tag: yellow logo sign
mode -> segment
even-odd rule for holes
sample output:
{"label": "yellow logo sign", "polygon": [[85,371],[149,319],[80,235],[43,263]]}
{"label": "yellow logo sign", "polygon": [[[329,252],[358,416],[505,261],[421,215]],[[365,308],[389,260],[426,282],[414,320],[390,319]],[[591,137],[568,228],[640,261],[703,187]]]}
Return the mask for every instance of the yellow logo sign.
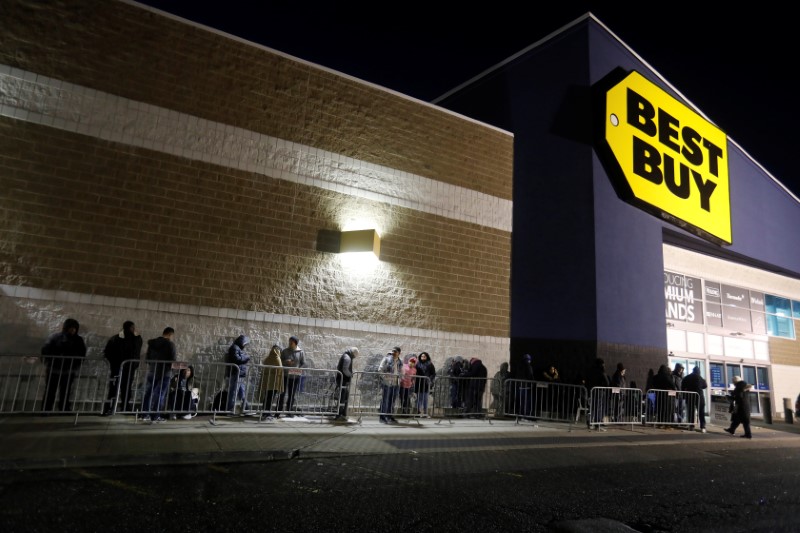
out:
{"label": "yellow logo sign", "polygon": [[718,244],[732,244],[731,230],[727,140],[723,132],[638,73],[634,70],[605,92],[603,136],[629,188],[627,192],[641,206],[665,219]]}

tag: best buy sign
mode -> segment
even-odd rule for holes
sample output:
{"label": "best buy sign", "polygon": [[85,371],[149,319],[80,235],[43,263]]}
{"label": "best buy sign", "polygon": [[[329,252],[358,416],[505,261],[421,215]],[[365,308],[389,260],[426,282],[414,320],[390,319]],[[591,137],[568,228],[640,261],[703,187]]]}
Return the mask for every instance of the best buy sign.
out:
{"label": "best buy sign", "polygon": [[627,186],[623,188],[635,204],[667,220],[719,244],[732,244],[731,229],[727,142],[725,133],[633,70],[604,92],[602,140],[607,146],[607,157],[613,157],[613,168]]}

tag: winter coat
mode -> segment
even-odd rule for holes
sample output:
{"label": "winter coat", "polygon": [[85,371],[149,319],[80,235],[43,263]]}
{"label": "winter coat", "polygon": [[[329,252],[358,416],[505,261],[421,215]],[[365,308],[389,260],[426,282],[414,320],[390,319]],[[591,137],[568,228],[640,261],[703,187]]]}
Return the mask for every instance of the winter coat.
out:
{"label": "winter coat", "polygon": [[281,351],[277,345],[274,345],[267,356],[263,363],[265,366],[262,376],[262,391],[270,391],[284,392],[284,387],[282,363],[280,355]]}
{"label": "winter coat", "polygon": [[750,384],[749,386],[744,380],[737,382],[732,393],[733,410],[732,412],[736,414],[740,422],[745,422],[749,423],[751,412],[749,393]]}
{"label": "winter coat", "polygon": [[416,392],[425,392],[429,391],[436,377],[436,370],[433,363],[429,358],[426,362],[418,358],[417,365],[417,376],[419,376],[416,381]]}
{"label": "winter coat", "polygon": [[162,336],[148,340],[147,343],[148,347],[146,356],[148,361],[176,361],[176,351],[174,343],[170,340]]}
{"label": "winter coat", "polygon": [[[250,361],[250,356],[245,351],[245,347],[250,343],[250,339],[245,335],[240,335],[229,348],[226,362],[238,365],[239,377],[245,377],[247,373],[247,365]],[[234,371],[230,368],[228,368],[227,374],[229,375]]]}
{"label": "winter coat", "polygon": [[123,362],[129,360],[134,360],[138,362],[133,364],[132,363],[131,370],[138,368],[138,363],[141,353],[143,342],[141,336],[125,331],[113,336],[108,340],[104,349],[104,357],[108,360],[110,369],[111,376],[118,376]]}
{"label": "winter coat", "polygon": [[346,350],[340,357],[337,367],[338,374],[336,376],[337,386],[347,386],[351,381],[353,373],[352,367],[353,363],[353,358],[350,350]]}
{"label": "winter coat", "polygon": [[285,373],[288,373],[291,378],[299,378],[302,373],[300,369],[306,366],[304,354],[303,350],[299,348],[293,350],[290,346],[281,351],[281,358],[282,364],[285,369]]}
{"label": "winter coat", "polygon": [[674,381],[668,367],[662,364],[662,366],[653,378],[652,388],[658,390],[676,390]]}
{"label": "winter coat", "polygon": [[[46,343],[41,350],[41,355],[46,356],[62,356],[66,359],[59,359],[52,357],[45,357],[44,361],[50,371],[66,373],[77,371],[80,367],[82,362],[82,358],[85,358],[87,349],[83,338],[78,335],[79,325],[77,321],[73,319],[67,319],[63,325],[62,332],[51,335]],[[75,334],[70,334],[69,329],[75,328]]]}

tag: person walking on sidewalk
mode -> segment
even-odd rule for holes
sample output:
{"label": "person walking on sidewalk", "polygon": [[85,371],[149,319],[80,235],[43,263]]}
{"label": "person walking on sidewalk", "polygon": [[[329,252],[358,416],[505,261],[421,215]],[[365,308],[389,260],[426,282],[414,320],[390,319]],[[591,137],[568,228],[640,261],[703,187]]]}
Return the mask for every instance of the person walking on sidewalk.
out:
{"label": "person walking on sidewalk", "polygon": [[738,376],[734,376],[733,380],[735,384],[732,396],[731,412],[732,418],[730,427],[723,429],[733,436],[739,425],[743,425],[744,433],[741,438],[752,439],[750,424],[751,407],[750,405],[749,392],[752,387]]}
{"label": "person walking on sidewalk", "polygon": [[108,340],[104,349],[104,357],[109,362],[110,374],[109,389],[105,406],[102,415],[107,416],[112,414],[118,410],[124,411],[128,410],[128,401],[131,396],[132,380],[136,370],[138,369],[143,341],[137,330],[134,321],[125,321],[122,326],[122,330]]}
{"label": "person walking on sidewalk", "polygon": [[284,382],[284,390],[279,397],[279,411],[284,411],[284,399],[286,399],[286,405],[287,417],[293,417],[297,393],[299,392],[302,375],[302,368],[306,366],[305,360],[304,351],[298,347],[299,343],[298,337],[292,336],[289,340],[289,346],[281,351],[281,359],[284,370],[283,376]]}
{"label": "person walking on sidewalk", "polygon": [[176,360],[176,349],[172,340],[175,332],[172,327],[167,327],[162,331],[162,336],[151,339],[146,343],[148,347],[146,357],[148,364],[148,371],[145,383],[145,391],[141,410],[144,415],[144,422],[163,422],[164,418],[161,415],[165,403],[170,381],[172,374],[172,365]]}
{"label": "person walking on sidewalk", "polygon": [[353,372],[353,361],[359,354],[359,349],[356,347],[351,347],[341,355],[337,365],[338,372],[336,376],[337,388],[339,393],[338,414],[334,419],[334,423],[346,424],[348,422],[347,413],[349,398],[349,390]]}

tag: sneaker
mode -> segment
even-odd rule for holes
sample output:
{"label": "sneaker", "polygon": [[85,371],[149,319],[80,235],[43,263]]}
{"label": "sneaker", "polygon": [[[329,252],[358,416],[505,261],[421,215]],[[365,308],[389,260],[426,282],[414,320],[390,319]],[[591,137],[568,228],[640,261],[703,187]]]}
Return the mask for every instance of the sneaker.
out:
{"label": "sneaker", "polygon": [[146,423],[151,423],[152,421],[150,415],[144,415],[146,416],[142,417],[142,421]]}
{"label": "sneaker", "polygon": [[159,416],[153,420],[153,422],[158,423],[162,423],[166,421],[163,417]]}
{"label": "sneaker", "polygon": [[177,419],[177,418],[176,414],[170,414],[169,416],[169,420],[173,421]]}
{"label": "sneaker", "polygon": [[381,416],[383,417],[380,417],[380,423],[384,424],[388,424],[389,423],[389,419],[385,417]]}
{"label": "sneaker", "polygon": [[750,439],[753,437],[749,435],[743,435],[739,438],[743,438]]}
{"label": "sneaker", "polygon": [[707,432],[706,428],[701,428],[701,433],[707,433]]}
{"label": "sneaker", "polygon": [[388,423],[394,425],[399,424],[399,421],[396,419],[392,417],[393,418],[389,418]]}
{"label": "sneaker", "polygon": [[181,417],[181,418],[185,420],[190,420],[194,417],[193,416],[192,414],[186,414]]}
{"label": "sneaker", "polygon": [[724,428],[724,431],[728,433],[732,436],[734,435],[734,431],[728,428]]}

